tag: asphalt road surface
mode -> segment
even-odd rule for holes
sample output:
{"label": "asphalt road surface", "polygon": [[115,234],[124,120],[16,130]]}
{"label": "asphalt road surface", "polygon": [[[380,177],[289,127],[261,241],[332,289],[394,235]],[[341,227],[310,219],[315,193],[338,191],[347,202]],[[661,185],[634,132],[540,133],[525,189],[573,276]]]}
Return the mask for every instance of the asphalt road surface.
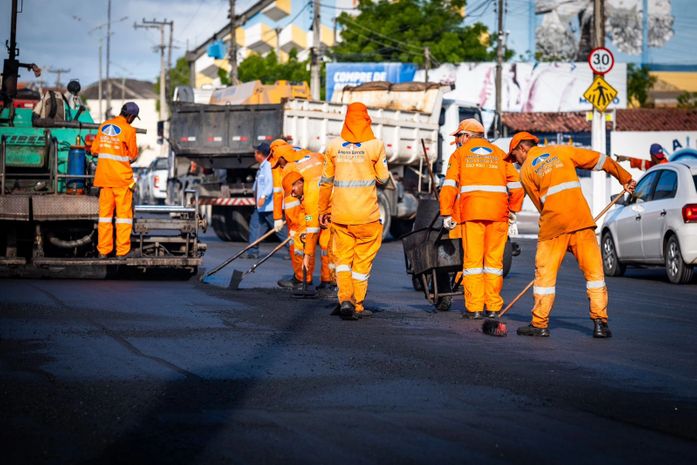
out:
{"label": "asphalt road surface", "polygon": [[[481,334],[481,323],[461,319],[462,298],[455,299],[452,311],[436,313],[405,275],[400,242],[384,243],[371,276],[368,306],[376,312],[373,318],[348,323],[330,315],[330,300],[296,300],[273,284],[290,266],[277,256],[243,280],[239,291],[225,289],[233,269],[252,265],[242,259],[203,285],[197,281],[136,281],[0,280],[0,464],[291,464],[495,464],[499,463],[544,464],[697,464],[697,284],[678,286],[668,283],[661,270],[631,270],[626,278],[609,278],[611,340],[592,340],[584,282],[572,256],[568,256],[560,273],[549,339],[515,336],[515,328],[528,322],[532,297],[527,295],[508,316],[509,337],[497,338]],[[531,280],[535,243],[525,239],[502,292],[509,300]],[[212,267],[239,248],[208,235],[207,266]]]}

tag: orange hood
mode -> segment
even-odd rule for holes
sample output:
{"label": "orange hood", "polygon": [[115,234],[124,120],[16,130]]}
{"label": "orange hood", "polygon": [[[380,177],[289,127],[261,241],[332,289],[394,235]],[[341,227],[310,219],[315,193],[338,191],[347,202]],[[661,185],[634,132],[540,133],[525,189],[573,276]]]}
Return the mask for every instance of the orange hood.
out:
{"label": "orange hood", "polygon": [[366,107],[363,103],[357,102],[348,105],[345,121],[341,132],[341,136],[346,142],[360,143],[375,139],[374,135],[371,128],[371,120]]}

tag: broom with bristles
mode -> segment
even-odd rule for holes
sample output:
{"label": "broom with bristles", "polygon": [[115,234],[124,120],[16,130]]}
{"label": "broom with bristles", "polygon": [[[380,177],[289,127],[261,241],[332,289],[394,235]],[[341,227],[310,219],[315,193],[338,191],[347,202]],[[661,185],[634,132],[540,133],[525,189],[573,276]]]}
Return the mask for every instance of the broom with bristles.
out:
{"label": "broom with bristles", "polygon": [[[482,326],[482,332],[487,335],[502,337],[507,336],[507,327],[505,323],[497,319],[486,319]],[[520,300],[534,284],[534,279],[499,313],[498,318],[500,318],[508,312],[518,300]],[[627,191],[625,188],[622,193],[618,195],[594,218],[594,222],[596,222],[613,206],[622,198]]]}

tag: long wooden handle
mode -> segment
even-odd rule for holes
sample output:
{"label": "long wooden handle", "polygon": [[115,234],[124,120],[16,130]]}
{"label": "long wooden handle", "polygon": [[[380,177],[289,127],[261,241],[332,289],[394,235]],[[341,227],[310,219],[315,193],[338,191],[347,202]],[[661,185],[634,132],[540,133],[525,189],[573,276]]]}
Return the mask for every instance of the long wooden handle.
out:
{"label": "long wooden handle", "polygon": [[[499,316],[502,316],[508,312],[513,306],[516,303],[525,295],[534,284],[534,279],[500,312]],[[613,206],[622,198],[627,191],[625,188],[623,192],[614,199],[594,218],[594,222],[596,222]]]}
{"label": "long wooden handle", "polygon": [[204,275],[204,278],[208,277],[218,272],[251,248],[259,244],[268,237],[276,231],[272,228],[263,235],[258,239],[253,242],[231,257],[226,260],[221,264],[216,267],[209,272]]}
{"label": "long wooden handle", "polygon": [[245,275],[251,273],[255,272],[256,268],[262,264],[266,261],[273,255],[285,246],[293,237],[289,235],[286,239],[276,246],[270,253],[265,256],[251,267],[248,271],[244,273]]}

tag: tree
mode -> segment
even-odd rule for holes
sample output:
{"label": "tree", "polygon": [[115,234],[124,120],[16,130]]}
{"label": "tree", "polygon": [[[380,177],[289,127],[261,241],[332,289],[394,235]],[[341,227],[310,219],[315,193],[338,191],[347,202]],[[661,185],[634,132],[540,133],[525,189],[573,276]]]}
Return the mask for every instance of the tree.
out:
{"label": "tree", "polygon": [[309,65],[309,61],[299,61],[297,57],[297,52],[294,48],[289,54],[288,60],[284,63],[279,63],[278,58],[273,50],[265,56],[254,54],[250,55],[240,63],[238,71],[240,81],[245,82],[259,80],[264,84],[272,84],[278,80],[287,80],[293,82],[309,82],[310,78]]}
{"label": "tree", "polygon": [[434,64],[443,63],[458,63],[464,61],[487,61],[495,58],[495,50],[490,46],[488,28],[480,22],[470,26],[463,26],[462,8],[465,6],[466,0],[360,0],[358,7],[359,13],[356,17],[343,12],[336,20],[342,27],[341,33],[342,41],[333,46],[330,53],[336,60],[358,62],[382,61],[409,62],[423,65],[425,60],[424,48],[428,47]]}
{"label": "tree", "polygon": [[627,68],[627,86],[628,100],[638,102],[640,107],[644,107],[647,101],[649,92],[655,83],[657,79],[655,76],[651,76],[648,68],[644,65],[639,67],[634,64],[629,64]]}
{"label": "tree", "polygon": [[[169,72],[171,86],[169,91],[173,93],[175,88],[178,86],[189,86],[189,64],[185,57],[183,56],[176,60],[175,65]],[[154,91],[159,96],[160,82],[160,77],[159,74],[155,79]],[[156,108],[159,112],[159,97],[156,106]],[[171,101],[172,95],[167,96]]]}
{"label": "tree", "polygon": [[678,108],[689,109],[697,109],[697,92],[693,92],[685,91],[677,97]]}

